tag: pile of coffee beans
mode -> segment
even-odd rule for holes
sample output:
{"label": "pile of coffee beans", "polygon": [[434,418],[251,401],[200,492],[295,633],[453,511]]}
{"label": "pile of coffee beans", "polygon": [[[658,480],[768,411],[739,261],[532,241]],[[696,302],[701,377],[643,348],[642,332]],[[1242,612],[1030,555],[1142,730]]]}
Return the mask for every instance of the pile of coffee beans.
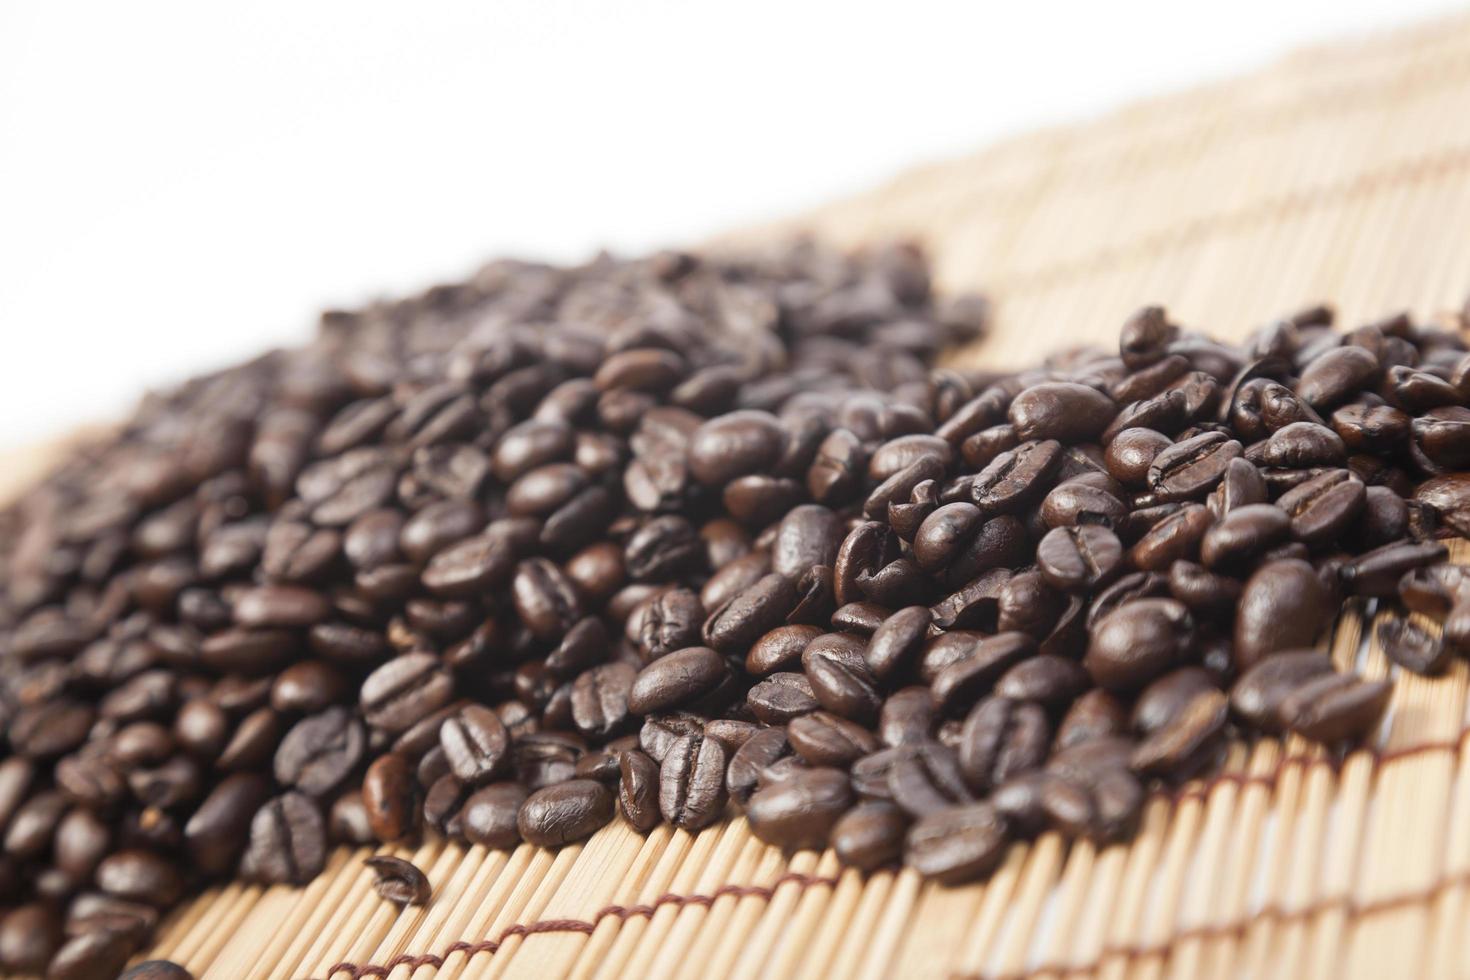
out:
{"label": "pile of coffee beans", "polygon": [[[985,876],[1012,843],[1049,829],[1104,842],[1129,835],[1151,785],[1210,772],[1232,734],[1293,732],[1337,746],[1379,726],[1391,686],[1336,670],[1320,648],[1345,598],[1391,602],[1445,622],[1443,634],[1404,614],[1384,622],[1387,652],[1405,668],[1432,673],[1470,642],[1470,573],[1446,563],[1441,531],[1470,531],[1470,361],[1461,337],[1399,317],[1338,334],[1326,309],[1302,311],[1231,347],[1181,329],[1154,307],[1130,318],[1116,347],[1066,350],[1034,370],[1003,373],[936,368],[940,352],[983,332],[983,302],[932,297],[922,255],[904,246],[845,257],[804,244],[737,259],[670,254],[563,269],[507,261],[408,301],[325,315],[318,339],[150,398],[116,436],[86,448],[0,518],[0,711],[9,751],[0,768],[0,966],[67,977],[113,976],[167,908],[206,881],[229,876],[300,885],[322,871],[330,845],[409,841],[427,831],[490,848],[578,842],[620,814],[636,829],[705,827],[737,807],[760,839],[788,847],[832,846],[845,862],[867,870],[900,861],[946,883]],[[399,904],[428,901],[427,884],[410,864],[377,861],[378,891]]]}

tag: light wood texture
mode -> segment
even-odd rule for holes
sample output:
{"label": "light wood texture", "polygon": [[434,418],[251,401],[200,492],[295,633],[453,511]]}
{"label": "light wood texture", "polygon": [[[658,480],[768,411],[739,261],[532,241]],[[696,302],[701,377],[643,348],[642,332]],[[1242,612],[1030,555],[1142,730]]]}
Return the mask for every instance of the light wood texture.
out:
{"label": "light wood texture", "polygon": [[[426,844],[415,853],[435,887],[431,906],[398,914],[372,895],[359,853],[336,855],[327,873],[305,889],[229,886],[211,891],[175,916],[153,949],[206,977],[803,977],[973,976],[991,978],[1354,978],[1470,976],[1470,761],[1465,728],[1470,672],[1462,661],[1440,680],[1402,679],[1380,739],[1338,764],[1303,741],[1236,747],[1223,776],[1152,802],[1137,840],[1101,851],[1048,836],[1014,851],[988,884],[949,890],[924,885],[908,871],[863,877],[839,869],[830,854],[784,855],[755,841],[739,819],[692,836],[663,827],[645,839],[614,823],[584,844],[554,854],[525,847],[508,854]],[[1143,302],[1164,302],[1180,322],[1233,337],[1301,304],[1331,300],[1348,323],[1405,308],[1450,322],[1470,285],[1470,17],[1301,53],[1252,76],[1137,105],[1091,123],[1023,136],[968,158],[919,169],[878,190],[778,225],[730,235],[729,244],[802,229],[850,245],[901,235],[928,245],[943,289],[982,287],[996,300],[997,328],[986,342],[954,356],[974,364],[1025,365],[1061,343],[1111,338],[1124,315]],[[1335,657],[1377,676],[1389,671],[1360,609],[1347,610],[1331,640]]]}

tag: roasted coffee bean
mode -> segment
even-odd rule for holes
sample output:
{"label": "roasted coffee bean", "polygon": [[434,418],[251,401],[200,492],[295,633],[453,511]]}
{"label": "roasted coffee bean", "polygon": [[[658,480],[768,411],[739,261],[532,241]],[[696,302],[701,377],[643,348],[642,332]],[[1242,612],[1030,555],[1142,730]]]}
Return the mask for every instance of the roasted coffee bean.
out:
{"label": "roasted coffee bean", "polygon": [[1120,526],[1126,517],[1127,509],[1123,502],[1107,490],[1073,478],[1061,484],[1047,494],[1041,505],[1041,517],[1048,528],[1072,527],[1080,525],[1098,525],[1109,528]]}
{"label": "roasted coffee bean", "polygon": [[581,601],[571,580],[555,565],[545,559],[536,558],[524,561],[518,566],[512,584],[512,591],[515,607],[522,620],[533,635],[542,640],[557,640],[583,616]]}
{"label": "roasted coffee bean", "polygon": [[193,975],[182,966],[169,960],[151,959],[139,963],[125,971],[119,976],[119,980],[194,980]]}
{"label": "roasted coffee bean", "polygon": [[720,655],[708,647],[688,647],[656,660],[639,671],[633,680],[626,699],[627,709],[639,715],[647,715],[694,703],[715,690],[728,676],[728,666]]}
{"label": "roasted coffee bean", "polygon": [[428,880],[421,870],[409,861],[385,855],[376,855],[365,859],[363,863],[374,872],[374,888],[381,897],[394,904],[400,906],[428,904],[431,890]]}
{"label": "roasted coffee bean", "polygon": [[1420,613],[1438,621],[1443,621],[1453,607],[1463,599],[1470,596],[1470,577],[1467,573],[1467,567],[1459,565],[1439,565],[1413,569],[1405,573],[1399,581],[1397,589],[1400,600],[1411,611]]}
{"label": "roasted coffee bean", "polygon": [[1035,656],[1014,665],[997,680],[994,690],[997,695],[1014,699],[1035,702],[1049,708],[1061,708],[1068,704],[1088,686],[1089,678],[1087,673],[1076,661],[1054,654],[1040,653]]}
{"label": "roasted coffee bean", "polygon": [[1240,456],[1242,451],[1241,443],[1218,432],[1206,432],[1179,442],[1157,454],[1149,470],[1146,484],[1163,499],[1176,500],[1196,500],[1204,496],[1222,479],[1231,460]]}
{"label": "roasted coffee bean", "polygon": [[98,929],[73,936],[63,943],[52,958],[46,972],[48,980],[103,980],[120,975],[136,946],[130,936],[104,929]]}
{"label": "roasted coffee bean", "polygon": [[620,754],[618,765],[619,769],[618,796],[621,811],[630,824],[641,833],[648,833],[661,822],[662,816],[659,809],[659,795],[660,779],[659,766],[651,757],[636,749],[629,749]]}
{"label": "roasted coffee bean", "polygon": [[816,767],[799,772],[759,789],[750,798],[746,806],[746,813],[752,834],[770,844],[793,849],[821,848],[826,846],[834,826],[853,803],[853,794],[847,773],[838,768]]}
{"label": "roasted coffee bean", "polygon": [[1129,556],[1136,567],[1146,571],[1165,571],[1176,561],[1188,561],[1196,558],[1206,537],[1214,531],[1214,519],[1207,507],[1197,504],[1186,504],[1178,510],[1164,517],[1145,532],[1130,551]]}
{"label": "roasted coffee bean", "polygon": [[1280,711],[1290,729],[1310,739],[1326,743],[1366,737],[1378,723],[1387,706],[1393,687],[1386,681],[1366,681],[1350,675],[1323,673],[1302,683],[1281,702]]}
{"label": "roasted coffee bean", "polygon": [[957,884],[985,876],[999,864],[1009,842],[1005,820],[988,802],[976,802],[934,811],[918,818],[908,832],[904,848],[904,861],[924,876],[948,884]]}
{"label": "roasted coffee bean", "polygon": [[1030,386],[1012,401],[1008,413],[1011,424],[1015,426],[1019,438],[1023,440],[1054,440],[1070,444],[1090,441],[1104,430],[1116,411],[1113,401],[1105,394],[1087,386],[1073,383],[1053,382]]}
{"label": "roasted coffee bean", "polygon": [[1291,519],[1287,512],[1274,504],[1253,504],[1235,508],[1224,515],[1217,524],[1209,528],[1200,543],[1200,560],[1208,569],[1225,572],[1238,572],[1250,567],[1255,560],[1285,539],[1291,531]]}
{"label": "roasted coffee bean", "polygon": [[1026,441],[997,457],[969,483],[969,499],[987,516],[1015,512],[1038,499],[1044,494],[1050,479],[1062,461],[1062,447],[1056,440]]}
{"label": "roasted coffee bean", "polygon": [[1230,461],[1218,486],[1211,493],[1207,502],[1212,513],[1218,519],[1241,507],[1265,503],[1268,498],[1268,488],[1260,470],[1252,463],[1240,456]]}
{"label": "roasted coffee bean", "polygon": [[825,711],[815,711],[794,717],[786,726],[788,739],[794,752],[812,766],[847,766],[855,760],[876,750],[879,743],[870,731],[853,722]]}
{"label": "roasted coffee bean", "polygon": [[841,816],[829,830],[828,837],[839,858],[844,864],[865,871],[871,871],[895,862],[901,857],[909,819],[905,813],[889,801],[864,801],[858,803]]}
{"label": "roasted coffee bean", "polygon": [[664,819],[678,828],[690,831],[701,829],[718,819],[724,807],[726,797],[725,782],[727,761],[723,748],[715,740],[698,735],[688,735],[675,740],[669,747],[660,764],[658,803]]}
{"label": "roasted coffee bean", "polygon": [[1139,599],[1120,606],[1097,622],[1093,629],[1088,649],[1083,664],[1099,686],[1114,691],[1136,690],[1178,663],[1188,652],[1194,643],[1195,625],[1187,609],[1179,602],[1167,599]]}
{"label": "roasted coffee bean", "polygon": [[358,766],[366,750],[366,735],[362,724],[344,707],[331,707],[296,724],[283,738],[275,754],[274,773],[278,782],[319,798],[339,787]]}
{"label": "roasted coffee bean", "polygon": [[719,652],[742,655],[764,634],[782,624],[798,599],[793,583],[783,575],[769,574],[734,595],[713,611],[703,625],[703,636],[708,646]]}
{"label": "roasted coffee bean", "polygon": [[1331,597],[1311,566],[1304,561],[1289,559],[1264,563],[1248,579],[1242,593],[1235,622],[1233,655],[1237,668],[1245,670],[1268,654],[1282,650],[1313,645],[1332,614]]}
{"label": "roasted coffee bean", "polygon": [[1224,694],[1211,687],[1199,691],[1170,712],[1168,718],[1154,728],[1135,750],[1132,759],[1132,768],[1141,773],[1178,779],[1191,775],[1200,765],[1200,755],[1223,731],[1227,718],[1227,701]]}
{"label": "roasted coffee bean", "polygon": [[220,874],[232,869],[246,845],[250,831],[252,818],[270,796],[271,786],[268,779],[255,773],[237,773],[225,777],[207,794],[184,826],[185,843],[192,861],[202,870],[211,874]]}
{"label": "roasted coffee bean", "polygon": [[1285,730],[1291,720],[1284,712],[1283,707],[1288,697],[1309,680],[1334,672],[1330,658],[1326,653],[1314,650],[1279,651],[1259,661],[1242,673],[1230,690],[1230,705],[1235,714],[1259,730],[1269,733],[1278,733]]}
{"label": "roasted coffee bean", "polygon": [[303,884],[315,877],[324,867],[326,856],[325,824],[317,804],[301,793],[289,792],[266,803],[255,814],[250,824],[249,841],[241,863],[241,872],[249,878],[270,884]]}
{"label": "roasted coffee bean", "polygon": [[691,474],[706,486],[719,487],[742,475],[768,470],[780,456],[786,446],[787,434],[775,417],[765,412],[744,410],[716,417],[701,425],[690,438],[688,462]]}
{"label": "roasted coffee bean", "polygon": [[814,695],[811,684],[805,674],[792,672],[775,672],[751,688],[746,697],[746,702],[751,712],[759,721],[771,725],[784,725],[801,716],[818,710],[820,706]]}
{"label": "roasted coffee bean", "polygon": [[1063,717],[1056,731],[1054,746],[1057,751],[1079,744],[1108,736],[1124,733],[1128,727],[1127,710],[1115,695],[1096,687],[1076,699]]}
{"label": "roasted coffee bean", "polygon": [[434,655],[427,653],[410,653],[388,661],[367,677],[361,688],[360,707],[367,722],[374,727],[392,733],[404,731],[422,718],[447,704],[453,695],[453,681]]}
{"label": "roasted coffee bean", "polygon": [[760,730],[731,755],[726,775],[726,786],[729,796],[743,807],[759,783],[765,770],[777,761],[790,755],[791,749],[784,729],[772,728]]}
{"label": "roasted coffee bean", "polygon": [[540,846],[558,846],[586,838],[612,819],[614,807],[613,795],[602,783],[584,779],[561,782],[530,793],[521,807],[518,819],[518,829],[521,837],[528,842]]}
{"label": "roasted coffee bean", "polygon": [[1441,673],[1448,666],[1451,652],[1439,638],[1410,619],[1396,617],[1379,621],[1376,631],[1378,641],[1388,658],[1401,667],[1421,675],[1433,675]]}
{"label": "roasted coffee bean", "polygon": [[477,790],[466,799],[461,814],[463,835],[469,843],[494,849],[507,850],[516,846],[522,839],[518,824],[518,814],[528,795],[527,790],[520,783],[507,781],[489,784]]}
{"label": "roasted coffee bean", "polygon": [[471,704],[461,708],[443,721],[439,731],[439,739],[451,772],[461,781],[470,785],[479,785],[493,780],[504,771],[509,761],[510,738],[504,725],[494,711],[484,706]]}
{"label": "roasted coffee bean", "polygon": [[1310,362],[1303,370],[1296,388],[1297,393],[1306,403],[1319,410],[1329,409],[1345,401],[1358,391],[1369,385],[1379,374],[1379,362],[1371,352],[1356,346],[1343,346],[1327,351]]}
{"label": "roasted coffee bean", "polygon": [[699,645],[701,627],[705,617],[705,611],[697,595],[689,589],[675,588],[660,593],[642,605],[637,614],[636,636],[631,636],[639,645],[646,659],[654,660],[679,649]]}
{"label": "roasted coffee bean", "polygon": [[1391,596],[1395,594],[1398,583],[1405,574],[1415,569],[1437,564],[1445,559],[1448,550],[1442,543],[1400,541],[1376,549],[1361,555],[1349,562],[1342,570],[1342,581],[1353,593],[1362,596]]}
{"label": "roasted coffee bean", "polygon": [[940,741],[928,741],[899,750],[887,772],[887,796],[911,815],[917,817],[969,800],[971,796],[955,751]]}
{"label": "roasted coffee bean", "polygon": [[977,794],[984,794],[1019,773],[1038,767],[1044,759],[1050,739],[1049,725],[1044,711],[1036,704],[995,695],[979,702],[966,718],[958,752],[959,765],[969,788]]}
{"label": "roasted coffee bean", "polygon": [[1117,536],[1108,528],[1092,524],[1077,526],[1057,527],[1047,533],[1037,546],[1037,566],[1049,585],[1064,591],[1089,591],[1107,583],[1122,568],[1123,550]]}
{"label": "roasted coffee bean", "polygon": [[447,837],[460,837],[463,807],[474,788],[460,780],[452,773],[447,773],[437,778],[426,790],[423,797],[422,813],[423,823]]}
{"label": "roasted coffee bean", "polygon": [[[750,649],[745,658],[746,670],[753,675],[760,676],[799,666],[801,655],[808,643],[823,633],[822,629],[816,626],[804,625],[780,626],[761,636]],[[924,610],[926,623],[928,610]]]}
{"label": "roasted coffee bean", "polygon": [[859,651],[842,651],[824,644],[825,637],[813,641],[806,649],[802,658],[803,667],[814,697],[821,706],[832,713],[861,722],[870,722],[876,718],[881,700],[873,673]]}

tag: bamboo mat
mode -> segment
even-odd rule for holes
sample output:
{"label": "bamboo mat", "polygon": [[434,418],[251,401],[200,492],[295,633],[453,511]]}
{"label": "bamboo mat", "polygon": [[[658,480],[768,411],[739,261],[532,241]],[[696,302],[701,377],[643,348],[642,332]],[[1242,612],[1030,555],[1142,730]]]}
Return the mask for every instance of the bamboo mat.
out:
{"label": "bamboo mat", "polygon": [[[1470,756],[1466,725],[1470,672],[1462,661],[1440,680],[1402,679],[1380,740],[1336,762],[1299,740],[1236,747],[1222,776],[1151,801],[1139,837],[1126,847],[1065,846],[1054,834],[1014,848],[989,884],[948,890],[923,885],[912,873],[842,873],[831,854],[782,854],[755,841],[739,818],[696,835],[660,828],[645,840],[619,822],[559,854],[523,847],[507,854],[431,843],[398,852],[428,871],[436,900],[401,913],[373,895],[360,853],[337,853],[324,876],[302,890],[233,885],[209,891],[166,924],[153,951],[208,977],[805,977],[969,976],[999,978],[1470,977]],[[1301,304],[1331,299],[1347,324],[1407,307],[1428,318],[1458,310],[1470,285],[1470,16],[1301,53],[1251,76],[1130,107],[1096,122],[1024,136],[970,157],[917,170],[874,192],[781,224],[731,235],[730,243],[807,229],[846,245],[905,235],[928,244],[942,288],[982,287],[996,300],[997,328],[984,344],[957,359],[1022,365],[1065,341],[1112,338],[1123,315],[1145,301],[1164,302],[1179,321],[1233,337]],[[1335,657],[1380,677],[1391,668],[1370,642],[1372,609],[1347,609],[1330,640]]]}

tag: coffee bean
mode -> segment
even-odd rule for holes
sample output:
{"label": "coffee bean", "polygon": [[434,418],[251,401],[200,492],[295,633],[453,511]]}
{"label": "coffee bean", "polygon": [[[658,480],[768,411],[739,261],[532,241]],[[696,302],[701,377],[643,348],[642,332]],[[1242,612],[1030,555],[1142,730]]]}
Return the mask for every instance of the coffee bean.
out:
{"label": "coffee bean", "polygon": [[969,788],[977,794],[984,794],[1017,774],[1039,766],[1045,756],[1050,736],[1049,726],[1044,712],[1038,705],[1002,696],[994,696],[979,702],[966,717],[958,754],[959,765]]}
{"label": "coffee bean", "polygon": [[[819,627],[807,625],[793,625],[778,627],[762,635],[751,647],[746,656],[746,670],[753,675],[766,675],[799,666],[801,655],[807,644],[823,633]],[[924,609],[926,621],[928,611]]]}
{"label": "coffee bean", "polygon": [[1333,672],[1330,656],[1314,650],[1279,651],[1260,660],[1241,674],[1232,687],[1230,693],[1231,708],[1237,715],[1258,729],[1267,733],[1278,733],[1285,730],[1292,719],[1284,713],[1283,706],[1289,696],[1307,681]]}
{"label": "coffee bean", "polygon": [[1386,681],[1367,681],[1348,675],[1325,673],[1303,682],[1281,702],[1280,711],[1292,730],[1310,739],[1327,743],[1364,738],[1376,727],[1387,706],[1393,687]]}
{"label": "coffee bean", "polygon": [[1343,346],[1323,353],[1305,367],[1296,387],[1297,394],[1312,407],[1320,410],[1335,407],[1369,384],[1379,374],[1379,363],[1370,351],[1355,346]]}
{"label": "coffee bean", "polygon": [[1053,745],[1059,750],[1108,736],[1125,733],[1128,726],[1127,712],[1123,704],[1113,694],[1095,687],[1075,700],[1058,725]]}
{"label": "coffee bean", "polygon": [[526,789],[520,783],[508,782],[492,783],[477,790],[466,799],[462,811],[463,834],[469,843],[499,850],[510,850],[522,840],[518,824],[518,814],[528,795]]}
{"label": "coffee bean", "polygon": [[772,725],[784,725],[801,716],[818,710],[821,706],[814,695],[811,684],[805,674],[793,672],[775,672],[751,688],[746,697],[747,706],[759,721]]}
{"label": "coffee bean", "polygon": [[759,637],[780,625],[797,602],[797,594],[791,581],[783,575],[769,574],[734,595],[710,614],[703,627],[703,636],[707,644],[716,651],[739,655],[746,653]]}
{"label": "coffee bean", "polygon": [[1313,645],[1332,613],[1331,598],[1310,565],[1303,561],[1289,559],[1264,563],[1248,579],[1242,593],[1235,623],[1233,657],[1238,668],[1245,670],[1270,652]]}
{"label": "coffee bean", "polygon": [[96,881],[99,888],[114,897],[166,907],[174,903],[182,894],[184,883],[177,870],[164,858],[151,852],[139,849],[129,849],[116,852],[103,859],[96,869]]}
{"label": "coffee bean", "polygon": [[361,685],[360,707],[369,725],[390,733],[402,732],[427,715],[447,704],[453,696],[453,681],[434,655],[422,652],[403,655],[387,662],[371,673]]}
{"label": "coffee bean", "polygon": [[1342,570],[1342,580],[1353,593],[1362,596],[1391,596],[1395,594],[1398,583],[1407,572],[1443,561],[1448,551],[1442,543],[1400,541],[1387,545],[1361,555],[1349,562]]}
{"label": "coffee bean", "polygon": [[1128,553],[1134,565],[1145,571],[1165,571],[1176,561],[1189,561],[1198,557],[1203,541],[1215,530],[1214,517],[1204,505],[1188,504],[1164,517],[1147,530]]}
{"label": "coffee bean", "polygon": [[631,685],[626,702],[628,710],[640,715],[647,715],[694,703],[715,690],[728,675],[728,666],[718,653],[707,647],[690,647],[656,660],[638,672]]}
{"label": "coffee bean", "polygon": [[720,487],[739,476],[768,469],[784,450],[787,436],[777,419],[765,412],[743,410],[716,417],[706,422],[693,434],[688,447],[688,463],[691,474],[705,486]]}
{"label": "coffee bean", "polygon": [[363,727],[348,710],[339,706],[331,708],[298,722],[283,738],[275,754],[274,771],[277,781],[318,798],[325,796],[341,785],[358,766],[366,749],[366,734]]}
{"label": "coffee bean", "polygon": [[512,586],[515,607],[523,622],[537,639],[548,640],[557,639],[582,617],[581,601],[574,586],[561,569],[545,559],[537,558],[521,562],[517,567]]}
{"label": "coffee bean", "polygon": [[784,729],[761,729],[731,755],[726,777],[726,786],[729,796],[743,807],[760,782],[763,774],[773,763],[790,755],[791,749]]}
{"label": "coffee bean", "polygon": [[194,980],[193,976],[187,969],[172,961],[160,959],[151,959],[137,964],[122,973],[118,980]]}
{"label": "coffee bean", "polygon": [[210,874],[222,874],[232,869],[246,845],[251,826],[251,819],[269,798],[271,791],[270,782],[259,774],[242,772],[227,776],[206,795],[184,827],[184,837],[190,858],[201,869]]}
{"label": "coffee bean", "polygon": [[1378,640],[1388,658],[1401,667],[1422,675],[1433,675],[1441,673],[1448,666],[1451,651],[1442,643],[1441,639],[1410,619],[1396,617],[1379,621],[1376,631]]}
{"label": "coffee bean", "polygon": [[947,808],[921,816],[909,829],[904,848],[904,861],[924,876],[948,884],[958,884],[987,875],[999,864],[1009,842],[1005,821],[989,803],[977,802]]}
{"label": "coffee bean", "polygon": [[1206,432],[1177,443],[1157,455],[1149,469],[1147,485],[1164,499],[1175,500],[1196,500],[1204,496],[1222,479],[1231,460],[1241,456],[1242,444],[1218,432]]}
{"label": "coffee bean", "polygon": [[288,792],[266,803],[255,814],[250,825],[249,842],[241,863],[241,872],[248,877],[269,884],[303,884],[315,877],[325,865],[326,853],[325,827],[322,815],[316,804],[302,793]]}
{"label": "coffee bean", "polygon": [[1172,712],[1169,718],[1152,731],[1135,749],[1132,759],[1132,768],[1144,774],[1182,778],[1192,774],[1200,765],[1199,756],[1223,730],[1227,719],[1227,701],[1225,695],[1211,687],[1198,692]]}
{"label": "coffee bean", "polygon": [[410,862],[386,855],[375,855],[364,860],[364,864],[374,872],[374,888],[381,897],[394,904],[400,906],[428,904],[431,890],[428,880],[421,870]]}
{"label": "coffee bean", "polygon": [[484,706],[471,704],[463,707],[443,721],[440,728],[439,738],[450,769],[458,779],[467,784],[478,785],[491,781],[503,772],[509,760],[508,754],[510,739],[505,727],[495,712]]}
{"label": "coffee bean", "polygon": [[664,819],[678,828],[690,831],[701,829],[718,819],[724,807],[725,795],[726,755],[717,741],[699,735],[689,735],[678,738],[670,745],[660,764],[658,803]]}
{"label": "coffee bean", "polygon": [[1194,643],[1194,622],[1187,609],[1177,601],[1165,599],[1140,599],[1122,605],[1101,619],[1093,629],[1090,643],[1083,664],[1099,686],[1115,691],[1125,691],[1139,688],[1180,661]]}
{"label": "coffee bean", "polygon": [[1109,529],[1098,525],[1056,527],[1047,533],[1037,546],[1037,564],[1040,572],[1052,587],[1066,591],[1092,590],[1110,580],[1121,569],[1123,557],[1122,547],[1116,535]]}
{"label": "coffee bean", "polygon": [[758,839],[777,846],[795,849],[820,848],[825,847],[835,824],[853,803],[853,795],[847,773],[838,768],[818,767],[800,772],[756,791],[745,805],[751,831]]}
{"label": "coffee bean", "polygon": [[48,980],[102,980],[120,975],[135,947],[128,936],[105,930],[83,932],[69,939],[60,947],[52,958],[46,972]]}
{"label": "coffee bean", "polygon": [[705,618],[705,610],[697,595],[689,589],[674,588],[660,593],[640,607],[635,639],[647,660],[654,660],[680,649],[699,645],[701,627]]}
{"label": "coffee bean", "polygon": [[1048,481],[1061,463],[1063,449],[1056,440],[1025,441],[1015,449],[1001,454],[970,482],[969,493],[971,500],[986,516],[1014,512],[1044,495]]}
{"label": "coffee bean", "polygon": [[870,731],[851,721],[825,711],[814,711],[795,717],[787,725],[787,737],[795,753],[813,766],[838,766],[845,767],[857,759],[876,750],[879,743]]}

